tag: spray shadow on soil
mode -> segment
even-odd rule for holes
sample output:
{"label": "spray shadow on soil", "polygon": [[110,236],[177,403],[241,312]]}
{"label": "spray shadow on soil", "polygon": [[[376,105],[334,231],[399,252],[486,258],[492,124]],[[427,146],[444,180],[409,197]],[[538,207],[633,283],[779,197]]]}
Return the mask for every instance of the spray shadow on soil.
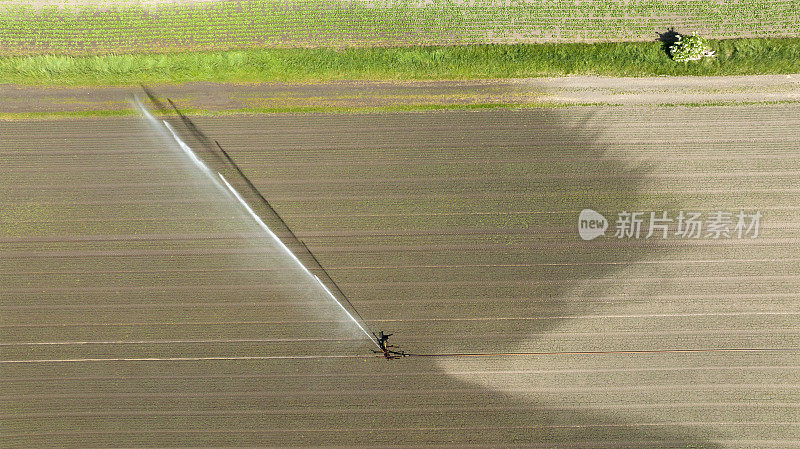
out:
{"label": "spray shadow on soil", "polygon": [[[485,297],[488,304],[483,315],[491,318],[491,297],[514,297],[520,300],[519,316],[551,319],[495,321],[494,335],[518,335],[498,346],[485,342],[486,333],[474,336],[459,320],[429,325],[402,321],[402,310],[390,306],[397,342],[410,352],[469,352],[513,350],[523,341],[561,326],[572,317],[597,313],[584,302],[565,300],[573,286],[608,277],[625,264],[655,255],[660,249],[655,243],[618,244],[607,237],[590,242],[581,241],[576,231],[577,212],[586,207],[605,214],[635,210],[668,210],[670,205],[643,204],[648,166],[634,166],[616,159],[597,144],[598,129],[589,110],[566,128],[563,112],[544,110],[516,111],[472,111],[408,114],[363,114],[339,117],[342,122],[348,121],[348,136],[321,132],[328,120],[322,115],[264,118],[266,124],[294,120],[296,130],[315,129],[309,138],[326,140],[308,143],[330,147],[411,148],[424,158],[427,151],[469,158],[483,151],[484,157],[473,160],[489,177],[510,160],[519,161],[527,158],[544,163],[521,164],[508,169],[528,181],[524,186],[512,186],[512,195],[522,195],[522,203],[498,203],[489,209],[498,212],[525,209],[541,219],[495,227],[496,234],[510,235],[505,244],[494,251],[524,252],[522,262],[537,262],[507,285],[491,283],[492,272],[475,273],[475,282],[460,289],[436,285],[438,274],[417,279],[424,282],[395,282],[378,274],[369,279],[334,269],[336,256],[357,264],[358,253],[347,251],[340,254],[320,246],[318,256],[324,266],[330,260],[330,270],[372,324],[385,325],[381,304],[389,298],[420,297],[447,299]],[[503,408],[502,412],[490,412],[485,432],[455,431],[450,444],[503,444],[557,447],[717,448],[721,446],[705,441],[696,430],[679,426],[633,426],[620,419],[598,412],[527,399],[488,389],[449,376],[433,359],[387,362],[378,360],[368,365],[378,379],[403,379],[403,370],[441,372],[425,403]],[[391,387],[379,405],[365,401],[356,405],[397,410],[407,407],[416,387],[401,380]],[[210,147],[213,141],[187,117],[177,116],[166,119],[182,132],[190,146]],[[471,429],[476,418],[468,413],[444,414],[431,426]],[[426,252],[389,251],[387,264],[395,257],[398,264],[425,264]],[[374,434],[360,444],[401,444],[391,432]],[[421,195],[421,210],[447,209],[439,197]],[[299,236],[308,231],[302,221],[289,215],[284,218]],[[413,336],[427,332],[449,337],[433,342],[414,341]],[[404,194],[429,193],[424,179]],[[350,415],[341,416],[342,428],[359,427]],[[393,132],[378,135],[367,130],[368,122]],[[604,284],[598,283],[584,294],[602,296]],[[280,170],[280,167],[244,167],[254,172]],[[403,417],[382,417],[377,422],[403,422]],[[491,247],[491,243],[476,236],[473,244]],[[512,430],[491,430],[492,425],[509,426]],[[441,251],[452,251],[455,258],[459,250],[442,247]],[[592,264],[598,261],[614,261],[620,264]],[[268,187],[260,190],[269,198]],[[568,265],[568,261],[587,262]],[[468,393],[453,395],[454,390]]]}

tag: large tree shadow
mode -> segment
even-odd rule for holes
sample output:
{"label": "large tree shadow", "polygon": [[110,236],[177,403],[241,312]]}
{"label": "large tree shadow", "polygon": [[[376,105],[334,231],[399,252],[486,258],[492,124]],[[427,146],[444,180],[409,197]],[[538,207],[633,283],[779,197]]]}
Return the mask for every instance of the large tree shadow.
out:
{"label": "large tree shadow", "polygon": [[[489,177],[507,169],[518,183],[497,189],[487,178],[486,192],[501,192],[505,188],[515,202],[499,202],[487,209],[498,212],[526,209],[535,220],[496,225],[493,229],[507,240],[498,246],[475,232],[470,243],[486,248],[489,256],[505,255],[537,262],[514,275],[514,283],[495,282],[497,274],[491,270],[473,271],[471,281],[459,286],[453,280],[454,273],[428,271],[416,278],[399,280],[394,273],[335,271],[336,266],[357,265],[359,257],[371,257],[399,265],[424,265],[429,256],[423,250],[350,251],[311,244],[322,264],[334,269],[333,274],[368,320],[379,326],[387,315],[400,320],[393,322],[396,341],[410,352],[451,352],[512,351],[523,341],[562,326],[569,318],[595,312],[584,302],[566,300],[571,289],[588,280],[606,278],[626,264],[659,252],[658,245],[641,242],[633,245],[615,242],[607,237],[590,242],[581,241],[577,233],[577,211],[587,207],[606,214],[635,210],[652,210],[653,205],[642,206],[648,166],[623,163],[596,143],[601,130],[591,123],[593,111],[587,110],[574,120],[567,119],[566,112],[497,110],[493,111],[408,114],[371,114],[331,117],[323,115],[261,117],[264,128],[287,129],[286,122],[292,122],[297,134],[346,123],[347,133],[309,133],[309,147],[385,149],[402,163],[407,154],[397,149],[409,150],[434,164],[444,158],[465,158],[475,163],[475,172]],[[586,409],[564,407],[490,390],[447,375],[432,358],[369,363],[377,379],[395,379],[380,404],[365,402],[350,405],[400,410],[414,404],[417,386],[403,377],[405,370],[439,372],[436,388],[419,400],[429,404],[459,404],[503,408],[487,415],[499,429],[469,430],[476,416],[442,414],[432,426],[468,429],[448,443],[453,444],[483,443],[551,447],[627,447],[648,448],[689,447],[718,448],[692,429],[683,427],[639,427],[613,416]],[[515,313],[525,317],[551,317],[525,321],[500,320],[492,323],[494,335],[517,335],[511,339],[487,340],[486,333],[455,320],[433,324],[403,319],[403,303],[396,298],[425,298],[427,306],[435,308],[438,301],[486,297],[484,316],[493,317],[492,297],[512,297],[518,299]],[[267,144],[260,134],[231,136],[211,120],[201,120],[199,127],[186,117],[172,122],[199,143],[211,141],[206,134],[223,143],[235,160],[239,149],[271,151],[290,146],[293,139],[273,135]],[[419,210],[451,210],[452,205],[429,192],[438,187],[421,179],[405,195],[419,194]],[[279,165],[266,166],[246,164],[241,165],[265,196],[270,198],[269,178],[283,168]],[[312,233],[307,222],[289,212],[282,215],[299,236]],[[376,416],[376,426],[414,421],[413,416]],[[397,444],[396,435],[389,432],[369,436],[371,444]],[[341,418],[342,427],[359,425],[346,415]],[[349,228],[357,218],[342,217],[342,227]],[[333,204],[315,212],[335,213],[337,205]],[[460,338],[430,340],[431,334]],[[600,295],[604,287],[600,283],[590,289]],[[455,246],[441,250],[459,256]],[[393,213],[411,212],[401,205]],[[619,264],[596,264],[601,259]],[[370,161],[352,160],[353,166]],[[414,221],[405,224],[413,233]],[[376,134],[376,129],[392,130]],[[424,217],[416,224],[424,227]]]}
{"label": "large tree shadow", "polygon": [[667,56],[671,58],[672,56],[670,49],[678,40],[679,33],[674,30],[674,28],[670,28],[662,33],[658,33],[656,40],[662,43],[662,50]]}

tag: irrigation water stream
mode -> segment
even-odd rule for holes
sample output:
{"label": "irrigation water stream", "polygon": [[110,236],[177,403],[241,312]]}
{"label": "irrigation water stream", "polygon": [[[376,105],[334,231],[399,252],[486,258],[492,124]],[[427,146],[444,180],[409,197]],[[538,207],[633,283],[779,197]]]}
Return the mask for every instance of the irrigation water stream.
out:
{"label": "irrigation water stream", "polygon": [[[220,201],[226,197],[232,201],[248,219],[253,221],[261,232],[268,236],[283,256],[294,264],[295,269],[299,269],[305,276],[308,283],[318,288],[347,318],[362,333],[376,346],[381,348],[376,339],[367,329],[366,325],[355,310],[349,310],[344,303],[350,304],[346,297],[338,298],[344,295],[331,279],[333,286],[329,286],[310,270],[279,236],[270,228],[232,183],[225,177],[221,171],[211,167],[182,139],[172,125],[167,121],[156,118],[143,104],[139,98],[135,98],[134,103],[154,133],[168,136],[168,141],[173,140],[175,149],[179,149],[182,153],[204,177],[210,188],[216,189],[217,193],[224,192],[225,196],[219,196]],[[229,176],[240,176],[245,179],[240,180],[239,185],[252,186],[232,160],[230,162],[235,169]],[[304,244],[298,240],[295,245],[305,249],[313,259],[313,256]],[[297,240],[293,233],[286,227],[291,239]],[[270,211],[280,220],[270,205],[266,204]],[[327,276],[320,264],[317,268]],[[259,192],[258,197],[265,201]],[[229,156],[223,151],[225,157]],[[340,292],[339,296],[334,291]]]}

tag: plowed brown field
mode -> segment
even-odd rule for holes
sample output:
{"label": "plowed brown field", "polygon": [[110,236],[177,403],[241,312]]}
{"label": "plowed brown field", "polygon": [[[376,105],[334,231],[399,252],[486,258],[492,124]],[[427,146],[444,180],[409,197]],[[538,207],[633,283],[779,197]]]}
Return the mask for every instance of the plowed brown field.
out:
{"label": "plowed brown field", "polygon": [[[724,448],[800,447],[800,231],[799,109],[792,104],[697,108],[616,107],[355,114],[327,114],[200,117],[195,123],[225,148],[328,269],[374,330],[385,329],[404,351],[438,356],[387,361],[370,353],[369,342],[347,329],[343,318],[312,297],[307,284],[247,221],[232,214],[180,153],[169,150],[138,117],[0,122],[0,438],[3,447],[141,447],[350,446]],[[579,239],[576,219],[583,208],[595,209],[613,222],[619,212],[758,211],[763,215],[758,238],[686,239],[677,236],[617,239],[612,231],[590,242]],[[476,353],[476,357],[445,356],[451,353]]]}

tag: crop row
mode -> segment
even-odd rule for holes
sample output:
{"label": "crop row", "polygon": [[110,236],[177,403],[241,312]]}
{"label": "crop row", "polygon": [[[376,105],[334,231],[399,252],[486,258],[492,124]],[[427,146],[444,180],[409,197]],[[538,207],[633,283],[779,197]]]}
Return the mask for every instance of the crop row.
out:
{"label": "crop row", "polygon": [[178,7],[147,9],[122,3],[112,9],[68,8],[40,8],[0,5],[0,46],[6,54],[109,52],[123,53],[185,48],[219,49],[235,47],[388,45],[396,43],[427,44],[586,40],[653,40],[658,33],[675,26],[681,32],[699,31],[710,37],[765,36],[796,36],[800,20],[795,1],[769,0],[719,3],[715,1],[627,1],[472,1],[468,0],[337,2],[313,0],[272,1],[253,0]]}

